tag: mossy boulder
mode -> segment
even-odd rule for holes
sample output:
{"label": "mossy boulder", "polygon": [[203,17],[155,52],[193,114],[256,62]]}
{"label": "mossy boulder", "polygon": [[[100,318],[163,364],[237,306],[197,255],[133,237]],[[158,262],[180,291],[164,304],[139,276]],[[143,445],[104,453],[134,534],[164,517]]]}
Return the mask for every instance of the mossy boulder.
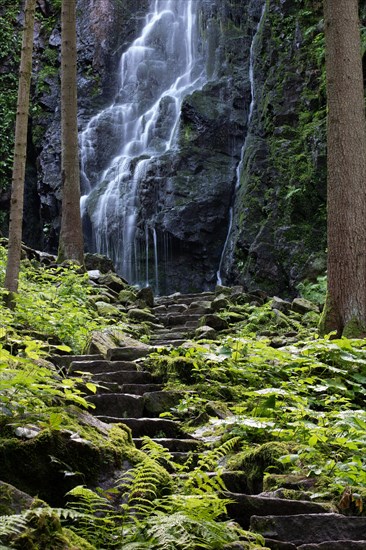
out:
{"label": "mossy boulder", "polygon": [[128,318],[135,321],[142,322],[146,322],[157,323],[157,318],[148,311],[144,309],[140,309],[135,308],[128,310]]}
{"label": "mossy boulder", "polygon": [[237,454],[228,460],[228,469],[244,471],[247,477],[248,485],[252,493],[260,493],[263,489],[263,475],[269,467],[275,473],[281,473],[283,468],[278,458],[288,453],[288,448],[285,444],[276,442],[269,442],[255,448],[247,450]]}
{"label": "mossy boulder", "polygon": [[215,329],[209,326],[205,325],[198,327],[195,331],[195,337],[198,339],[209,339],[213,340],[217,338],[217,333]]}
{"label": "mossy boulder", "polygon": [[302,314],[305,314],[311,311],[319,312],[319,309],[317,305],[310,301],[305,299],[306,298],[298,298],[300,297],[293,299],[291,307],[292,311]]}
{"label": "mossy boulder", "polygon": [[117,293],[124,289],[128,286],[128,283],[124,280],[115,274],[110,272],[101,276],[98,281],[98,283],[107,287],[113,291],[117,292]]}
{"label": "mossy boulder", "polygon": [[5,515],[18,514],[23,510],[28,508],[33,504],[34,498],[20,490],[9,484],[2,481],[0,481],[0,516]]}
{"label": "mossy boulder", "polygon": [[137,298],[137,296],[135,292],[129,289],[125,289],[120,291],[118,297],[118,301],[123,305],[127,305],[131,304],[135,302]]}
{"label": "mossy boulder", "polygon": [[137,298],[148,307],[152,308],[153,306],[154,308],[154,295],[152,290],[150,287],[146,287],[139,290],[137,294]]}
{"label": "mossy boulder", "polygon": [[97,301],[95,304],[96,307],[99,315],[103,317],[113,317],[118,318],[121,316],[121,312],[118,308],[111,304],[107,303],[104,301]]}
{"label": "mossy boulder", "polygon": [[103,255],[94,253],[85,253],[84,258],[85,267],[88,271],[91,270],[99,270],[102,274],[106,274],[109,272],[114,272],[115,270],[113,262],[111,259]]}
{"label": "mossy boulder", "polygon": [[96,550],[96,548],[71,530],[63,528],[57,512],[53,510],[40,501],[36,501],[32,510],[29,510],[23,521],[26,520],[25,526],[19,529],[19,534],[10,534],[2,538],[1,542],[12,545],[10,547],[23,550]]}
{"label": "mossy boulder", "polygon": [[219,316],[220,315],[213,314],[209,314],[204,316],[203,316],[200,322],[200,326],[206,325],[213,328],[218,331],[227,329],[229,326],[227,321]]}
{"label": "mossy boulder", "polygon": [[60,424],[59,429],[44,429],[37,436],[27,440],[10,434],[0,441],[0,455],[2,480],[24,491],[32,496],[37,495],[55,507],[62,505],[65,493],[77,484],[85,484],[93,487],[98,485],[98,480],[123,467],[124,461],[136,462],[138,457],[132,443],[131,434],[128,428],[124,426],[106,424],[86,413],[70,407],[69,411],[59,410]]}
{"label": "mossy boulder", "polygon": [[86,348],[85,353],[89,355],[96,354],[100,354],[106,357],[109,349],[124,347],[136,347],[147,346],[139,341],[127,335],[121,328],[112,327],[101,331],[93,331],[90,336],[88,344]]}

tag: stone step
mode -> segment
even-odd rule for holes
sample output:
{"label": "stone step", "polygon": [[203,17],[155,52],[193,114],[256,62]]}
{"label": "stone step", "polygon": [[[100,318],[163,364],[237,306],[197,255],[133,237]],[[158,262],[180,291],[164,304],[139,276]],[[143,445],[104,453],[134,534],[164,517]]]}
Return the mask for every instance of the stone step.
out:
{"label": "stone step", "polygon": [[145,357],[149,354],[155,350],[152,346],[139,346],[135,347],[125,346],[127,347],[112,348],[107,351],[107,359],[110,361],[133,361],[137,359]]}
{"label": "stone step", "polygon": [[[247,480],[246,472],[230,471],[223,471],[220,476],[227,490],[234,493],[240,491],[249,491]],[[215,478],[218,474],[215,472],[206,472],[209,478]],[[184,478],[187,477],[187,473],[179,473],[175,476]],[[201,445],[204,443],[200,441]]]}
{"label": "stone step", "polygon": [[160,384],[122,384],[122,385],[117,382],[105,381],[104,379],[100,380],[96,380],[93,377],[92,382],[97,384],[97,388],[96,392],[90,391],[85,385],[81,384],[79,388],[89,395],[92,395],[104,393],[111,393],[137,395],[141,396],[149,393],[162,391],[164,385]]}
{"label": "stone step", "polygon": [[[351,543],[358,542],[365,544],[366,534],[366,517],[354,516],[345,516],[333,513],[306,513],[300,514],[269,515],[265,516],[253,515],[250,522],[250,529],[263,535],[269,548],[277,548],[276,543],[282,541],[302,550],[309,550],[313,548],[324,550],[333,550],[338,547],[347,550],[352,548],[346,541]],[[272,509],[279,511],[274,501]]]}
{"label": "stone step", "polygon": [[178,339],[187,338],[187,332],[186,330],[176,331],[166,329],[162,331],[155,331],[153,335],[152,335],[150,339],[151,343],[155,343],[155,340],[160,340],[165,338],[170,339]]}
{"label": "stone step", "polygon": [[[294,500],[266,497],[258,495],[250,495],[238,493],[225,492],[224,496],[232,501],[227,507],[228,515],[240,524],[244,529],[248,529],[252,516],[269,516],[275,511],[280,516],[289,516],[303,514],[320,514],[325,512],[326,510],[322,505],[308,501]],[[285,538],[284,541],[289,540]]]}
{"label": "stone step", "polygon": [[155,301],[156,306],[172,304],[186,304],[188,305],[193,302],[197,301],[201,301],[205,300],[212,301],[216,296],[214,292],[205,292],[201,293],[184,294],[176,293],[172,295],[157,297]]}
{"label": "stone step", "polygon": [[120,386],[128,384],[138,385],[143,384],[143,385],[150,384],[158,383],[159,382],[150,372],[146,371],[120,371],[116,371],[99,373],[95,373],[91,379],[99,384],[103,384],[103,382],[114,382],[120,385]]}
{"label": "stone step", "polygon": [[87,396],[87,401],[92,403],[96,406],[92,414],[99,415],[104,415],[118,417],[132,417],[140,418],[144,416],[144,406],[145,404],[143,396],[117,393],[105,393]]}
{"label": "stone step", "polygon": [[187,323],[191,323],[195,322],[197,325],[202,315],[198,314],[188,313],[186,314],[168,315],[164,320],[164,322],[165,326],[169,326],[173,327],[180,326],[188,326]]}
{"label": "stone step", "polygon": [[192,467],[196,466],[199,458],[199,454],[198,453],[193,451],[185,452],[178,452],[174,451],[170,453],[173,461],[179,464],[184,464],[189,459],[190,459],[190,463]]}
{"label": "stone step", "polygon": [[54,355],[49,358],[50,361],[58,367],[64,370],[68,370],[73,361],[88,361],[99,360],[103,359],[103,356],[99,354],[95,354],[93,355]]}
{"label": "stone step", "polygon": [[[193,439],[188,439],[166,438],[153,438],[154,442],[159,444],[165,448],[172,452],[185,452],[196,451],[203,445],[200,441]],[[139,438],[134,438],[133,440],[137,448],[141,448],[143,443],[143,439]]]}
{"label": "stone step", "polygon": [[187,321],[184,326],[184,328],[188,330],[188,331],[192,331],[192,329],[196,329],[198,327],[198,323],[197,320],[192,320],[194,321]]}
{"label": "stone step", "polygon": [[113,371],[132,371],[137,369],[136,364],[131,361],[119,361],[97,360],[84,360],[82,361],[76,360],[72,361],[69,367],[69,373],[74,373],[77,371],[87,372],[101,374],[106,372],[107,373]]}
{"label": "stone step", "polygon": [[[228,492],[235,493],[245,494],[249,492],[248,481],[246,473],[241,471],[223,471],[221,475],[222,480]],[[212,472],[208,474],[211,478],[217,476],[216,472]]]}
{"label": "stone step", "polygon": [[123,393],[125,393],[137,395],[143,395],[146,393],[154,392],[156,391],[160,391],[164,388],[162,384],[157,384],[151,383],[153,384],[123,384],[119,386],[119,390]]}
{"label": "stone step", "polygon": [[185,343],[187,340],[187,338],[183,339],[163,339],[154,341],[154,345],[155,345],[159,347],[167,347],[171,346],[174,347],[178,347]]}
{"label": "stone step", "polygon": [[184,439],[189,437],[180,427],[177,423],[171,420],[156,418],[127,418],[101,415],[97,415],[97,418],[102,421],[108,423],[123,423],[131,429],[134,437],[141,437],[145,435],[151,437],[178,438],[180,437]]}
{"label": "stone step", "polygon": [[173,391],[168,390],[164,391],[160,391],[145,393],[144,395],[145,405],[145,409],[146,416],[152,417],[159,416],[160,414],[170,410],[172,408],[177,406],[180,401],[185,395],[188,392],[178,391]]}
{"label": "stone step", "polygon": [[158,306],[154,308],[154,312],[157,317],[160,318],[160,316],[169,313],[182,313],[188,310],[188,305],[184,304],[171,303],[171,304],[164,305]]}
{"label": "stone step", "polygon": [[[301,545],[296,547],[295,545],[288,546],[286,547],[290,550],[294,549],[299,550],[366,550],[366,534],[365,536],[365,540],[361,541],[344,540],[338,541],[328,541],[320,543],[308,544]],[[275,550],[278,548],[278,542],[277,545],[272,547]]]}

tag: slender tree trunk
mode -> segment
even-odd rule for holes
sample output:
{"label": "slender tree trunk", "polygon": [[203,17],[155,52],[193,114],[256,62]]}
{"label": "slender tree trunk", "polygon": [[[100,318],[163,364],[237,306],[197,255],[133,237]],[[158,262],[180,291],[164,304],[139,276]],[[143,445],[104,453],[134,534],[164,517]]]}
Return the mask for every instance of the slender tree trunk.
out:
{"label": "slender tree trunk", "polygon": [[63,0],[61,17],[62,29],[61,64],[61,140],[62,160],[61,164],[62,180],[62,213],[58,261],[68,259],[75,260],[83,266],[84,260],[84,249],[82,227],[80,211],[80,182],[78,146],[77,109],[77,68],[76,29],[76,0]]}
{"label": "slender tree trunk", "polygon": [[14,154],[11,197],[8,254],[5,281],[5,288],[11,292],[17,292],[21,255],[22,229],[24,197],[24,186],[27,146],[27,137],[30,95],[30,89],[32,66],[32,57],[36,0],[26,0],[25,9],[25,20],[23,32],[20,68],[19,79],[15,134]]}
{"label": "slender tree trunk", "polygon": [[324,0],[328,110],[328,267],[328,293],[320,328],[322,333],[336,331],[337,335],[366,336],[366,130],[358,5],[358,0]]}

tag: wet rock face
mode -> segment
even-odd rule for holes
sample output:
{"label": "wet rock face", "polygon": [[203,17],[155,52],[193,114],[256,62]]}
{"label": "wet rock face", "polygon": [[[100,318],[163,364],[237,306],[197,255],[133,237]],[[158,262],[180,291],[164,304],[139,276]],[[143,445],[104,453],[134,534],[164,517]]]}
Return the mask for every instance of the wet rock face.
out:
{"label": "wet rock face", "polygon": [[[250,100],[250,85],[248,79],[248,62],[250,39],[261,2],[253,0],[249,2],[221,0],[210,1],[202,0],[200,13],[201,51],[209,80],[202,90],[194,92],[183,101],[177,148],[152,164],[139,191],[140,208],[137,236],[145,234],[145,226],[154,227],[156,232],[159,268],[158,281],[155,285],[159,292],[200,290],[211,288],[216,282],[216,275],[227,230],[228,213],[235,183],[235,172],[240,156]],[[149,4],[148,0],[138,5],[133,1],[99,0],[90,5],[86,0],[78,0],[78,73],[80,130],[84,127],[90,117],[112,102],[117,90],[117,70],[121,54],[139,33]],[[44,108],[49,111],[46,131],[38,161],[40,167],[38,178],[42,223],[46,229],[45,248],[55,251],[57,245],[60,211],[60,128],[58,99],[59,89],[58,74],[48,80],[48,91],[41,97]],[[93,171],[102,171],[107,167],[110,157],[118,153],[119,141],[115,133],[118,129],[109,119],[106,113],[98,135],[97,154],[89,161],[95,164],[88,167]],[[87,218],[85,224],[87,245],[90,250],[96,249]],[[57,27],[52,33],[50,43],[53,48],[60,48],[60,33]],[[143,66],[140,72],[142,102],[144,93],[149,94],[149,87],[142,85],[144,81]],[[169,97],[161,107],[169,113]],[[162,122],[168,118],[162,113]],[[153,257],[155,250],[148,254]]]}
{"label": "wet rock face", "polygon": [[[315,277],[324,267],[325,230],[324,217],[325,190],[324,111],[324,90],[321,86],[321,70],[317,67],[309,44],[319,37],[320,3],[315,0],[312,15],[299,16],[300,10],[290,2],[271,0],[256,43],[254,75],[256,93],[253,115],[248,129],[248,118],[252,96],[249,74],[250,50],[263,7],[263,0],[196,0],[199,4],[200,59],[205,66],[207,81],[203,87],[186,96],[183,102],[174,150],[157,157],[151,162],[138,191],[138,213],[135,248],[141,251],[136,282],[144,282],[146,277],[157,293],[200,291],[210,289],[216,284],[219,265],[229,226],[229,210],[233,205],[233,222],[220,273],[224,283],[239,283],[251,288],[263,287],[272,293],[291,293],[299,280],[307,276]],[[105,108],[113,103],[118,87],[118,68],[121,55],[139,34],[145,22],[149,1],[121,0],[78,0],[78,44],[79,128],[81,132],[94,114],[103,112],[95,139],[95,155],[87,158],[87,172],[102,174],[121,149],[120,131]],[[59,75],[57,71],[45,77],[46,88],[37,96],[44,112],[35,122],[46,131],[33,159],[38,171],[38,203],[29,210],[39,209],[44,233],[44,248],[56,251],[60,218],[60,148]],[[164,78],[152,82],[149,67],[141,64],[137,76],[139,83],[139,102],[146,103],[153,86],[162,86]],[[96,194],[90,201],[84,222],[87,250],[97,252],[91,221],[98,199]],[[165,135],[173,99],[167,95],[160,104],[161,116],[155,130],[157,142]],[[60,28],[56,25],[47,42],[40,36],[38,48],[41,52],[48,48],[57,52],[60,47]],[[237,169],[248,130],[247,146],[239,183]],[[110,225],[110,240],[118,242],[119,223]],[[303,32],[313,25],[312,36]]]}
{"label": "wet rock face", "polygon": [[240,283],[251,289],[259,286],[270,292],[292,295],[299,281],[305,278],[312,280],[325,271],[325,241],[326,237],[325,216],[325,158],[325,89],[321,65],[317,64],[317,55],[322,55],[322,45],[316,50],[314,43],[322,44],[321,3],[316,0],[312,3],[312,12],[306,15],[292,3],[279,0],[270,1],[255,47],[255,103],[239,186],[235,197],[233,230],[229,240],[223,268],[223,278],[226,283]]}
{"label": "wet rock face", "polygon": [[[103,106],[107,105],[112,101],[117,89],[117,71],[121,54],[131,40],[135,39],[142,26],[149,0],[142,0],[137,3],[133,0],[93,0],[78,0],[77,7],[78,67],[78,83],[79,129]],[[38,147],[38,192],[40,200],[40,216],[44,231],[44,248],[53,252],[57,249],[61,210],[60,205],[61,198],[60,181],[60,92],[59,71],[54,72],[45,78],[45,89],[37,98],[43,109],[42,115],[36,118],[36,123],[44,130],[44,137]],[[38,56],[47,48],[59,53],[61,45],[60,26],[59,21],[51,33],[47,43],[38,43]],[[101,145],[109,142],[105,139],[101,139]]]}
{"label": "wet rock face", "polygon": [[143,238],[143,223],[148,219],[148,225],[155,228],[158,244],[159,281],[155,288],[158,293],[169,293],[177,290],[186,292],[211,289],[216,283],[218,267],[227,232],[229,211],[236,179],[236,170],[245,133],[250,101],[250,84],[248,79],[250,39],[260,14],[261,2],[231,2],[217,0],[213,2],[201,2],[201,33],[205,36],[201,45],[204,55],[208,80],[201,90],[195,91],[184,99],[181,112],[177,149],[164,155],[151,164],[140,190],[140,231]]}

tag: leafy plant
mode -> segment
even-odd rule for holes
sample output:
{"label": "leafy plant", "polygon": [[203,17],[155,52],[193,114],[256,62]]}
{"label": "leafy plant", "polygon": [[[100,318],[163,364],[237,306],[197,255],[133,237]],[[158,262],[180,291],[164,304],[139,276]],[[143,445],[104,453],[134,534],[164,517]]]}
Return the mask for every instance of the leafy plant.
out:
{"label": "leafy plant", "polygon": [[326,292],[327,286],[327,279],[325,275],[323,276],[318,276],[316,282],[311,282],[306,280],[298,284],[297,288],[301,296],[315,303],[320,305],[324,305],[325,301]]}

